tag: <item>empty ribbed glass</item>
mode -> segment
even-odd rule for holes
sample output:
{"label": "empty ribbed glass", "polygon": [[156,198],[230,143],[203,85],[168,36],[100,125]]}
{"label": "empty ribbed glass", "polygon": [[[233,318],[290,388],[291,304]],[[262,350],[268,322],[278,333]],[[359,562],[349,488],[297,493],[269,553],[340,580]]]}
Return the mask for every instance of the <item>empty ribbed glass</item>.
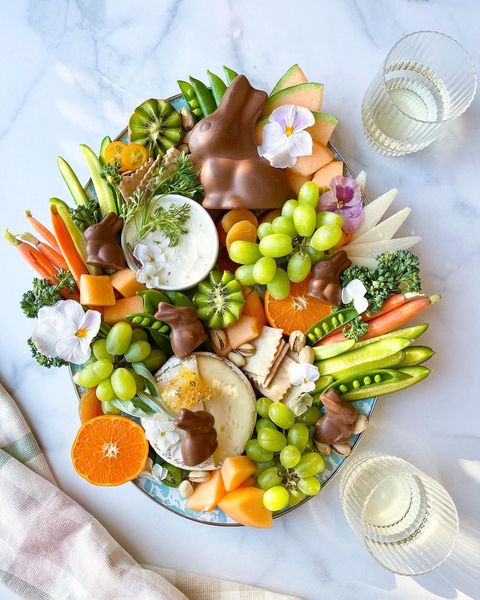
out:
{"label": "empty ribbed glass", "polygon": [[344,513],[352,529],[361,536],[371,555],[383,566],[393,572],[404,575],[417,575],[431,571],[442,563],[451,554],[458,531],[458,515],[452,499],[442,486],[409,463],[397,457],[368,454],[346,467],[341,484],[341,497]]}
{"label": "empty ribbed glass", "polygon": [[430,31],[422,31],[410,34],[400,40],[390,51],[381,70],[377,74],[364,96],[362,107],[363,129],[369,143],[379,153],[389,156],[397,156],[415,152],[426,147],[434,140],[445,125],[462,114],[468,107],[474,98],[477,82],[474,66],[466,50],[452,38],[442,33]]}

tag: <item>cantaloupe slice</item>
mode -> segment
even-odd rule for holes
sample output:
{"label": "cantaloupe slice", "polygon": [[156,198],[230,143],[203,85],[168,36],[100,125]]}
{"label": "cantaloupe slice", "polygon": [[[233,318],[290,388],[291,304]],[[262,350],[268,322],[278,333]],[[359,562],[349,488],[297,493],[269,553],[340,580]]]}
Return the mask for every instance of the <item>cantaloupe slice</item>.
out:
{"label": "cantaloupe slice", "polygon": [[209,480],[198,485],[186,503],[186,507],[191,510],[202,512],[208,512],[213,510],[225,495],[225,488],[220,469],[212,472],[212,475]]}
{"label": "cantaloupe slice", "polygon": [[113,306],[115,303],[115,296],[109,275],[94,275],[82,274],[80,278],[80,303],[85,306]]}
{"label": "cantaloupe slice", "polygon": [[341,176],[343,173],[343,168],[344,166],[343,161],[332,161],[326,165],[318,170],[313,176],[313,180],[320,188],[322,187],[329,186],[332,179],[337,176]]}
{"label": "cantaloupe slice", "polygon": [[254,487],[256,483],[256,479],[255,476],[251,475],[246,480],[241,483],[239,487]]}
{"label": "cantaloupe slice", "polygon": [[284,105],[291,104],[302,106],[312,111],[321,111],[323,96],[323,84],[319,83],[302,83],[282,90],[269,97],[263,108],[262,116],[270,115],[274,109]]}
{"label": "cantaloupe slice", "polygon": [[263,497],[264,491],[256,487],[244,487],[242,486],[228,493],[222,498],[218,504],[219,508],[225,512],[230,517],[239,523],[247,526],[259,528],[271,528],[273,523],[271,511],[265,508],[263,504]]}
{"label": "cantaloupe slice", "polygon": [[294,193],[298,195],[300,189],[302,185],[306,182],[311,180],[311,176],[309,174],[308,176],[300,175],[286,168],[286,173],[287,179],[291,188]]}
{"label": "cantaloupe slice", "polygon": [[247,456],[239,456],[227,457],[224,462],[221,468],[221,472],[226,492],[229,492],[237,488],[250,476],[256,472],[256,467],[254,462]]}
{"label": "cantaloupe slice", "polygon": [[308,80],[300,66],[297,63],[287,70],[274,87],[270,95],[272,95],[286,88],[294,86],[303,83],[307,83]]}
{"label": "cantaloupe slice", "polygon": [[113,288],[119,292],[124,297],[136,296],[137,291],[141,291],[147,288],[136,280],[136,274],[130,269],[126,268],[116,272],[111,277],[111,281]]}
{"label": "cantaloupe slice", "polygon": [[257,321],[259,331],[261,331],[266,324],[267,321],[262,302],[258,294],[255,290],[250,290],[245,294],[244,292],[245,300],[243,310],[243,314],[250,316],[255,317]]}
{"label": "cantaloupe slice", "polygon": [[329,142],[331,136],[337,124],[338,120],[334,116],[324,113],[312,111],[315,121],[314,125],[306,130],[311,134],[313,141],[325,145]]}
{"label": "cantaloupe slice", "polygon": [[242,314],[237,322],[225,329],[229,341],[232,348],[235,349],[246,343],[251,341],[259,336],[261,330],[256,317],[244,314]]}
{"label": "cantaloupe slice", "polygon": [[139,296],[132,296],[134,297],[120,299],[112,306],[106,306],[104,312],[104,321],[111,326],[120,321],[124,321],[126,316],[130,314],[139,313],[143,313],[143,299]]}
{"label": "cantaloupe slice", "polygon": [[311,175],[330,162],[334,159],[334,154],[326,146],[313,142],[312,155],[300,156],[293,167],[291,167],[291,171],[299,175],[307,176]]}

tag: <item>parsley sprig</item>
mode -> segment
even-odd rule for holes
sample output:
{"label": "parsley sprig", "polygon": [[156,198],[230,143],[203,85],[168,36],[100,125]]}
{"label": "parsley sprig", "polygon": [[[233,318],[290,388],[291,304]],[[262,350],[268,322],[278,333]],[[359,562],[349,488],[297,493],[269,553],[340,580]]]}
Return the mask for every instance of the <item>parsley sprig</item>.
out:
{"label": "parsley sprig", "polygon": [[70,272],[65,270],[60,270],[57,274],[57,283],[53,283],[45,279],[33,278],[33,288],[23,294],[20,303],[21,308],[25,315],[30,318],[36,318],[40,309],[44,306],[50,306],[62,299],[60,291],[64,288],[73,293],[75,289],[75,282]]}
{"label": "parsley sprig", "polygon": [[27,343],[30,348],[33,358],[40,364],[38,365],[48,368],[55,367],[59,367],[69,364],[61,358],[55,357],[49,357],[45,355],[40,352],[31,338],[27,339]]}
{"label": "parsley sprig", "polygon": [[98,202],[95,198],[91,198],[85,203],[74,208],[70,208],[69,211],[73,221],[78,226],[81,231],[85,231],[89,227],[99,222],[102,218],[100,207]]}

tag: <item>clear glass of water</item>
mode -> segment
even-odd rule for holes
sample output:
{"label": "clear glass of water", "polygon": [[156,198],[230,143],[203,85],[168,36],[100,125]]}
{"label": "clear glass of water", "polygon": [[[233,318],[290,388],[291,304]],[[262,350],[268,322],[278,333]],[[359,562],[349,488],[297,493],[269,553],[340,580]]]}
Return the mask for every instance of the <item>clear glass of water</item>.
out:
{"label": "clear glass of water", "polygon": [[430,31],[419,31],[400,39],[390,51],[381,69],[373,80],[364,97],[362,105],[362,120],[364,133],[371,146],[380,153],[387,156],[398,156],[418,151],[429,145],[438,135],[441,129],[449,122],[460,116],[470,105],[476,92],[477,80],[472,60],[464,48],[452,38],[442,33]]}
{"label": "clear glass of water", "polygon": [[419,575],[435,569],[448,557],[453,548],[459,527],[457,511],[451,497],[441,485],[409,463],[398,457],[368,454],[346,467],[341,483],[341,501],[346,518],[352,528],[362,539],[370,553],[382,566],[395,573],[405,575]]}

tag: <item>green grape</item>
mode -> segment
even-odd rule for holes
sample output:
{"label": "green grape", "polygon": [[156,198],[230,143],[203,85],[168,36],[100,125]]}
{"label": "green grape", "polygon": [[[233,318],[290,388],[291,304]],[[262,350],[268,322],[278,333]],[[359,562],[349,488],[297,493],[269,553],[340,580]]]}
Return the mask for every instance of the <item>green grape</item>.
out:
{"label": "green grape", "polygon": [[90,356],[85,362],[81,364],[82,369],[83,368],[91,364],[97,360],[98,360],[96,356],[95,356],[93,352],[91,352]]}
{"label": "green grape", "polygon": [[289,494],[284,486],[277,485],[277,486],[272,487],[265,492],[263,498],[263,503],[265,507],[272,512],[282,510],[288,505],[289,501]]}
{"label": "green grape", "polygon": [[311,406],[301,415],[297,419],[298,421],[307,425],[311,426],[315,425],[317,421],[321,418],[322,414],[321,409],[317,406]]}
{"label": "green grape", "polygon": [[99,400],[103,402],[108,402],[114,400],[116,397],[116,395],[111,384],[110,377],[100,382],[96,388],[96,395]]}
{"label": "green grape", "polygon": [[130,324],[122,321],[113,325],[106,338],[106,351],[113,355],[123,355],[130,345],[132,336],[132,328]]}
{"label": "green grape", "polygon": [[136,341],[148,341],[148,334],[146,330],[141,328],[135,328],[132,330],[132,334],[131,343],[132,343]]}
{"label": "green grape", "polygon": [[268,418],[269,408],[273,401],[266,397],[261,397],[257,399],[256,404],[256,410],[259,415],[264,418]]}
{"label": "green grape", "polygon": [[296,489],[290,489],[289,492],[289,505],[291,506],[295,506],[299,504],[305,497],[305,493],[304,495],[300,490]]}
{"label": "green grape", "polygon": [[91,364],[89,367],[98,379],[99,382],[109,377],[113,370],[113,365],[111,361],[107,359],[101,359]]}
{"label": "green grape", "polygon": [[280,452],[286,444],[286,437],[280,431],[269,428],[263,428],[258,434],[258,441],[261,447],[272,452]]}
{"label": "green grape", "polygon": [[135,396],[137,390],[135,380],[133,376],[129,370],[125,368],[118,368],[113,371],[111,378],[111,383],[117,397],[121,400],[129,400]]}
{"label": "green grape", "polygon": [[301,458],[301,452],[296,446],[292,445],[286,445],[282,450],[280,454],[280,461],[283,466],[288,469],[296,466],[299,462]]}
{"label": "green grape", "polygon": [[137,393],[138,391],[142,391],[146,388],[145,380],[142,376],[135,372],[134,369],[130,368],[128,370],[132,375],[135,381],[136,385]]}
{"label": "green grape", "polygon": [[285,270],[281,268],[277,268],[275,275],[271,282],[267,284],[267,288],[272,297],[277,300],[281,300],[285,298],[289,295],[290,291],[290,282],[287,274]]}
{"label": "green grape", "polygon": [[319,194],[319,188],[317,184],[313,181],[306,181],[301,187],[298,194],[298,201],[299,205],[310,205],[314,208],[316,208],[318,202]]}
{"label": "green grape", "polygon": [[323,471],[325,467],[325,463],[323,457],[316,452],[310,452],[303,455],[298,463],[295,468],[295,471],[298,476],[302,478],[310,477],[319,473]]}
{"label": "green grape", "polygon": [[258,475],[257,483],[260,488],[266,490],[277,485],[281,484],[283,479],[279,469],[276,465],[267,469]]}
{"label": "green grape", "polygon": [[294,225],[292,218],[284,216],[279,216],[273,220],[272,224],[273,232],[278,233],[285,234],[293,238],[297,235],[297,232]]}
{"label": "green grape", "polygon": [[146,368],[152,372],[158,369],[166,362],[167,358],[166,353],[162,350],[158,349],[154,349],[146,359],[144,359],[143,363]]}
{"label": "green grape", "polygon": [[294,199],[288,199],[284,204],[281,211],[282,216],[292,219],[295,208],[298,206],[298,201]]}
{"label": "green grape", "polygon": [[97,360],[106,359],[112,361],[114,360],[114,356],[108,352],[107,353],[106,346],[106,339],[97,339],[92,346],[93,353]]}
{"label": "green grape", "polygon": [[131,343],[124,355],[126,361],[130,363],[140,362],[145,360],[149,356],[151,352],[151,344],[147,341],[140,340],[135,342]]}
{"label": "green grape", "polygon": [[290,280],[297,283],[305,280],[305,278],[309,275],[312,265],[312,261],[310,257],[307,253],[299,251],[300,252],[296,252],[290,257],[287,268],[287,274]]}
{"label": "green grape", "polygon": [[261,430],[265,428],[277,429],[275,425],[272,421],[267,418],[262,418],[257,421],[255,428],[257,433]]}
{"label": "green grape", "polygon": [[264,222],[259,225],[257,229],[257,235],[260,240],[274,232],[273,229],[272,224],[268,222]]}
{"label": "green grape", "polygon": [[324,225],[335,225],[341,228],[343,224],[343,220],[342,216],[337,213],[328,211],[322,211],[317,213],[316,222],[316,229]]}
{"label": "green grape", "polygon": [[309,242],[304,245],[303,249],[310,257],[313,265],[314,264],[315,264],[324,258],[325,254],[326,253],[318,251],[312,247],[309,240],[307,241]]}
{"label": "green grape", "polygon": [[104,414],[108,414],[117,415],[121,413],[120,409],[113,405],[111,401],[102,401],[101,406],[102,406],[102,410]]}
{"label": "green grape", "polygon": [[246,264],[238,267],[235,272],[235,277],[239,282],[243,286],[251,286],[255,285],[256,281],[253,277],[253,270],[254,264]]}
{"label": "green grape", "polygon": [[273,452],[264,449],[260,445],[257,439],[250,439],[246,444],[246,453],[249,458],[255,462],[263,463],[267,463],[273,459]]}
{"label": "green grape", "polygon": [[298,234],[304,237],[308,237],[312,235],[315,230],[316,218],[316,212],[314,207],[308,204],[303,204],[294,209],[293,221]]}
{"label": "green grape", "polygon": [[309,432],[307,426],[303,423],[295,423],[289,430],[287,435],[288,443],[289,445],[293,445],[299,449],[301,453],[304,451],[307,445],[309,438]]}
{"label": "green grape", "polygon": [[306,495],[313,496],[319,493],[321,486],[320,482],[314,475],[309,477],[302,478],[297,482],[298,489]]}
{"label": "green grape", "polygon": [[95,373],[92,369],[92,364],[88,365],[79,371],[77,371],[74,377],[75,382],[79,385],[86,388],[91,388],[96,386],[102,380]]}
{"label": "green grape", "polygon": [[261,258],[254,264],[252,274],[254,279],[256,283],[263,285],[268,284],[272,280],[275,275],[276,271],[276,263],[275,259],[267,256]]}
{"label": "green grape", "polygon": [[290,408],[281,402],[274,402],[270,405],[268,414],[272,422],[279,427],[283,429],[288,429],[294,425],[295,421],[295,417],[293,413]]}
{"label": "green grape", "polygon": [[259,244],[241,240],[235,240],[230,246],[228,252],[231,259],[233,261],[240,264],[251,264],[256,262],[262,255],[259,248]]}
{"label": "green grape", "polygon": [[[270,461],[262,462],[256,462],[256,474],[257,478],[262,472],[271,467],[276,466],[276,464],[274,460],[268,460]],[[273,457],[273,452],[272,455]]]}
{"label": "green grape", "polygon": [[[292,238],[288,235],[281,233],[274,233],[264,237],[260,242],[259,247],[261,254],[268,257],[277,258],[285,256],[292,252]],[[231,247],[236,243],[235,241]]]}
{"label": "green grape", "polygon": [[319,251],[324,251],[334,247],[340,240],[342,236],[342,231],[338,226],[329,224],[331,225],[323,225],[315,231],[311,239],[310,243],[313,248]]}

